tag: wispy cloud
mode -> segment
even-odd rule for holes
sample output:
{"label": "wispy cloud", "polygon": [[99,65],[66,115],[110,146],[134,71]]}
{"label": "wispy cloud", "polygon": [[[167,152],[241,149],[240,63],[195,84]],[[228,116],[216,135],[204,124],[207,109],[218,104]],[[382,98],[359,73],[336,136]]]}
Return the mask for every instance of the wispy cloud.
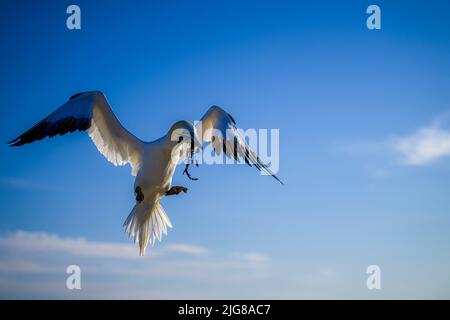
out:
{"label": "wispy cloud", "polygon": [[[304,256],[301,263],[282,259],[275,259],[257,251],[240,252],[227,252],[186,244],[162,244],[150,251],[151,255],[145,258],[130,258],[131,254],[138,255],[133,245],[127,244],[90,241],[82,238],[69,238],[44,232],[31,232],[20,231],[6,235],[0,235],[0,299],[195,299],[231,299],[354,298],[372,298],[374,293],[365,289],[366,270],[359,262],[354,265],[347,263],[340,265],[330,265],[330,259],[319,262],[315,261],[316,255]],[[448,268],[440,268],[432,280],[417,286],[407,286],[409,278],[397,281],[393,277],[390,291],[383,291],[383,297],[408,298],[423,297],[424,292],[435,290],[437,298],[448,297],[448,291],[441,280],[446,278]],[[81,269],[81,290],[66,290],[66,267],[73,264],[79,265]],[[421,266],[413,273],[421,275],[423,271]]]}
{"label": "wispy cloud", "polygon": [[391,144],[394,151],[400,155],[402,163],[409,165],[425,165],[430,164],[440,159],[450,156],[450,131],[447,130],[434,125],[428,127],[422,128],[416,132],[406,137],[394,139]]}
{"label": "wispy cloud", "polygon": [[[32,232],[18,231],[12,234],[4,236],[0,236],[0,249],[6,249],[16,251],[39,253],[66,253],[74,256],[87,257],[105,257],[119,259],[142,259],[137,253],[136,247],[131,244],[126,244],[88,241],[83,238],[64,238],[54,234],[50,234],[43,232]],[[209,251],[204,247],[186,244],[170,244],[156,250],[147,256],[152,256],[164,254],[190,254],[194,255],[205,254]]]}
{"label": "wispy cloud", "polygon": [[[83,238],[70,238],[44,232],[35,232],[17,231],[17,232],[0,236],[0,282],[8,283],[8,290],[0,288],[0,297],[10,297],[12,291],[19,297],[49,298],[66,297],[68,293],[65,287],[65,268],[72,263],[81,266],[85,287],[80,297],[87,298],[165,298],[170,297],[187,298],[212,297],[212,293],[201,289],[186,293],[186,287],[198,288],[205,287],[216,288],[220,287],[241,286],[262,281],[269,276],[270,260],[268,256],[257,252],[216,252],[204,247],[185,243],[162,244],[152,249],[147,257],[141,258],[133,244],[129,244],[89,241]],[[109,289],[103,289],[105,279],[109,279]],[[42,284],[42,279],[47,279],[46,284]]]}
{"label": "wispy cloud", "polygon": [[450,117],[448,113],[437,118],[428,125],[421,127],[409,134],[402,136],[396,135],[379,142],[362,142],[339,145],[338,149],[350,154],[365,155],[370,155],[372,162],[376,160],[378,163],[382,162],[382,166],[371,166],[369,172],[376,177],[383,177],[390,176],[391,172],[386,166],[396,165],[415,166],[423,166],[430,165],[443,159],[450,157],[450,132],[449,123]]}
{"label": "wispy cloud", "polygon": [[168,252],[175,253],[182,253],[198,255],[200,254],[204,254],[208,252],[208,249],[203,247],[185,244],[170,244],[165,246],[165,250]]}
{"label": "wispy cloud", "polygon": [[233,253],[233,256],[248,262],[257,263],[263,263],[268,261],[269,260],[268,256],[265,255],[260,253],[251,252],[249,253]]}

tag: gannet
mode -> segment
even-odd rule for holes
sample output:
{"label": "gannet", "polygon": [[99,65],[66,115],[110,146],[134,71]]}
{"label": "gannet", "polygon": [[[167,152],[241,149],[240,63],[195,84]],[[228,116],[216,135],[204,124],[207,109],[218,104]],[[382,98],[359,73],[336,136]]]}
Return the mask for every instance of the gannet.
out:
{"label": "gannet", "polygon": [[86,131],[101,154],[116,166],[130,164],[132,176],[136,176],[134,186],[136,203],[123,225],[125,231],[140,247],[140,256],[144,256],[148,241],[153,246],[157,238],[161,242],[163,232],[167,236],[167,227],[172,228],[172,223],[160,203],[163,197],[187,192],[188,188],[181,186],[172,186],[172,178],[177,165],[187,159],[185,171],[190,180],[195,180],[188,171],[194,152],[200,152],[204,143],[210,142],[218,156],[222,150],[228,157],[232,157],[238,162],[242,161],[272,176],[281,183],[277,176],[271,171],[247,145],[238,130],[234,118],[218,106],[212,106],[195,126],[191,121],[182,120],[174,123],[165,135],[154,141],[146,142],[139,139],[122,126],[112,111],[105,95],[100,91],[88,91],[75,94],[65,103],[30,129],[8,143],[11,147],[16,147],[49,137],[79,131]]}

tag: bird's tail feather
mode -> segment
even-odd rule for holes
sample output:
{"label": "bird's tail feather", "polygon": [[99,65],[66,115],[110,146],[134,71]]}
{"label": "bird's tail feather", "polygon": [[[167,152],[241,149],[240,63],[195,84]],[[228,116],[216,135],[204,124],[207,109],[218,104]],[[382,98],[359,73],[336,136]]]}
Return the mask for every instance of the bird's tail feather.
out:
{"label": "bird's tail feather", "polygon": [[167,235],[167,226],[172,228],[171,222],[158,200],[156,203],[152,205],[144,202],[136,204],[125,221],[123,225],[124,228],[129,237],[133,239],[135,243],[139,243],[140,251],[140,255],[143,256],[148,242],[149,240],[152,247],[157,239],[161,241],[163,233]]}

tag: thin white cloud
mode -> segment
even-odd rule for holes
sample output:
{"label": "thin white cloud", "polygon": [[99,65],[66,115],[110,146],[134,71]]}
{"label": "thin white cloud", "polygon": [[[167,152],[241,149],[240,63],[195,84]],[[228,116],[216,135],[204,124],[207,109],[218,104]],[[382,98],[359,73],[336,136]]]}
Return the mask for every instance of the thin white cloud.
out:
{"label": "thin white cloud", "polygon": [[234,253],[233,256],[244,261],[250,262],[253,263],[263,263],[269,260],[269,259],[267,256],[260,253],[252,252],[248,253]]}
{"label": "thin white cloud", "polygon": [[433,126],[420,129],[411,135],[401,138],[393,140],[392,145],[393,150],[401,156],[402,163],[409,165],[415,165],[417,166],[430,164],[442,158],[449,157],[450,155],[450,132],[442,128],[434,126]]}
{"label": "thin white cloud", "polygon": [[[375,177],[385,177],[391,175],[391,170],[386,169],[386,165],[394,165],[421,166],[430,165],[442,159],[450,157],[450,129],[448,125],[450,121],[450,113],[435,119],[432,123],[427,126],[422,127],[407,135],[403,136],[398,136],[381,141],[375,142],[363,142],[338,145],[337,149],[346,153],[356,155],[370,155],[372,162],[378,162],[378,165],[370,167],[369,173]],[[384,164],[380,167],[380,163]]]}
{"label": "thin white cloud", "polygon": [[165,246],[165,250],[168,252],[173,253],[182,253],[198,255],[201,254],[206,254],[209,250],[203,247],[185,244],[170,244]]}
{"label": "thin white cloud", "polygon": [[[63,238],[57,235],[40,232],[32,232],[18,231],[13,234],[4,236],[0,236],[0,249],[2,248],[17,251],[22,251],[46,253],[65,253],[76,256],[95,257],[104,257],[122,259],[141,259],[136,248],[133,244],[126,244],[88,241],[83,238]],[[164,247],[156,249],[149,256],[156,256],[166,253],[174,253],[192,254],[196,255],[200,254],[204,254],[208,252],[206,248],[198,246],[186,244],[171,244]]]}
{"label": "thin white cloud", "polygon": [[[271,277],[269,256],[256,252],[244,252],[234,253],[214,252],[205,247],[188,244],[161,244],[149,251],[149,255],[143,258],[138,255],[138,251],[133,243],[126,244],[90,241],[83,238],[70,238],[44,232],[34,232],[19,231],[6,235],[0,235],[0,281],[8,284],[7,288],[0,287],[0,297],[9,298],[12,292],[18,297],[51,298],[66,297],[70,295],[65,288],[66,269],[68,265],[75,264],[80,266],[83,276],[83,291],[75,294],[79,298],[104,298],[113,296],[115,298],[166,298],[170,297],[187,298],[212,297],[216,295],[223,297],[220,288],[225,287],[232,291],[239,286],[243,288],[261,283]],[[215,294],[201,288],[215,288]],[[107,278],[108,286],[104,286]],[[186,291],[187,287],[194,289]],[[43,279],[47,279],[43,285]]]}

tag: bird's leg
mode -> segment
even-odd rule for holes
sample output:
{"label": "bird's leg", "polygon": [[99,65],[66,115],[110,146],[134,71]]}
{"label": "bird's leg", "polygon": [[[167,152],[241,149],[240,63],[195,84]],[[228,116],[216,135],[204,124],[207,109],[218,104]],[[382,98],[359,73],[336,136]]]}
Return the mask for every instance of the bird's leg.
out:
{"label": "bird's leg", "polygon": [[172,186],[165,194],[166,196],[171,195],[177,195],[181,192],[187,193],[188,188],[181,186]]}
{"label": "bird's leg", "polygon": [[144,195],[142,191],[140,186],[138,186],[135,188],[135,192],[136,200],[139,204],[140,203],[144,200]]}
{"label": "bird's leg", "polygon": [[[191,176],[188,170],[190,164],[188,163],[187,163],[183,172],[184,175],[185,173],[190,180],[194,180],[195,181],[199,179],[197,178],[195,178]],[[198,167],[198,163],[196,163],[197,168]]]}

